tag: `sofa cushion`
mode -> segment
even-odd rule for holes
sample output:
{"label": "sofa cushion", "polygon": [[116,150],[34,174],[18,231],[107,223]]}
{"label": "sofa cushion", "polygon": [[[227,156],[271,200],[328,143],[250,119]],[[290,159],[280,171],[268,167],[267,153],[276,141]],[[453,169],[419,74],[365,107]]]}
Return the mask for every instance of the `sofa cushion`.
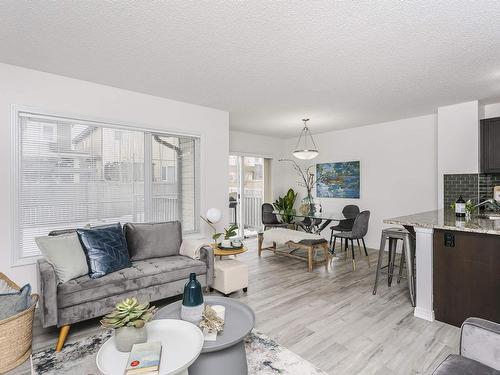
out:
{"label": "sofa cushion", "polygon": [[131,266],[126,240],[120,223],[88,229],[76,229],[85,252],[89,269],[89,274],[91,278],[98,278],[121,269]]}
{"label": "sofa cushion", "polygon": [[499,375],[500,372],[474,360],[472,360],[462,356],[452,354],[447,357],[438,367],[433,373],[433,375]]}
{"label": "sofa cushion", "polygon": [[63,283],[75,278],[88,274],[89,272],[86,256],[76,232],[65,234],[54,236],[35,237],[35,240],[41,252],[45,258],[54,268],[59,283]]}
{"label": "sofa cushion", "polygon": [[182,240],[182,234],[181,223],[178,221],[158,223],[128,223],[124,225],[124,230],[127,241],[130,256],[133,261],[167,256],[178,255]]}
{"label": "sofa cushion", "polygon": [[159,285],[179,280],[188,280],[190,272],[194,272],[198,275],[202,275],[206,273],[206,263],[202,261],[189,258],[182,256],[171,256],[169,257],[156,258],[145,260],[132,262],[132,267],[126,268],[106,275],[97,279],[92,279],[88,276],[84,276],[70,281],[66,283],[58,285],[58,307],[62,308],[90,301],[97,300],[114,295],[141,289],[155,285]]}

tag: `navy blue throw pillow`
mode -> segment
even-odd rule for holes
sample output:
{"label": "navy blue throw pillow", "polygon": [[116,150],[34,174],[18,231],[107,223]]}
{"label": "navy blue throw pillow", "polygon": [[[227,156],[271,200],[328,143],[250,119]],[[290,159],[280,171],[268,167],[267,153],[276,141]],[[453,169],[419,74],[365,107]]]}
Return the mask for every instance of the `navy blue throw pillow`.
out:
{"label": "navy blue throw pillow", "polygon": [[88,264],[90,277],[95,279],[103,276],[109,273],[117,271],[131,266],[126,240],[120,223],[86,229],[76,229],[85,252]]}

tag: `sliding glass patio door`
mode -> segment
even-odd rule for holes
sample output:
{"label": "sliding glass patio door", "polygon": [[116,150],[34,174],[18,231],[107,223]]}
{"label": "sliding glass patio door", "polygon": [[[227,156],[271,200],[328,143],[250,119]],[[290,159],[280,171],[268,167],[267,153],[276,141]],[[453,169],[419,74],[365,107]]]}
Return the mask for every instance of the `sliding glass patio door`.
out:
{"label": "sliding glass patio door", "polygon": [[267,163],[265,158],[253,156],[235,155],[230,155],[229,160],[229,172],[230,176],[229,193],[230,222],[238,225],[240,237],[249,237],[257,235],[258,231],[262,227],[261,208],[262,204],[266,195],[266,180],[270,174],[266,170]]}

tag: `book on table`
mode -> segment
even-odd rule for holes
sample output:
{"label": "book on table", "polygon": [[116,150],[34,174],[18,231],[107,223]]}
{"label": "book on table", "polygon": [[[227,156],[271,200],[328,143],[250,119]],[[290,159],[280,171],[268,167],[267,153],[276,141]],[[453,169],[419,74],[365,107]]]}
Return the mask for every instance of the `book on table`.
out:
{"label": "book on table", "polygon": [[149,342],[138,344],[134,344],[130,353],[125,372],[125,375],[154,375],[159,374],[159,370],[160,364],[162,347],[161,342],[157,341],[155,342]]}

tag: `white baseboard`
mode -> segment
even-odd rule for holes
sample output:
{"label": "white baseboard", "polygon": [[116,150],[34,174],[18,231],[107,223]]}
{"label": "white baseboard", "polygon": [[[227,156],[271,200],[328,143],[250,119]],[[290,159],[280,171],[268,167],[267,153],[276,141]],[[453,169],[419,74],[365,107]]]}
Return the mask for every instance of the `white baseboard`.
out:
{"label": "white baseboard", "polygon": [[414,312],[414,316],[428,321],[432,322],[435,320],[434,311],[432,310],[423,309],[418,307],[415,307]]}

